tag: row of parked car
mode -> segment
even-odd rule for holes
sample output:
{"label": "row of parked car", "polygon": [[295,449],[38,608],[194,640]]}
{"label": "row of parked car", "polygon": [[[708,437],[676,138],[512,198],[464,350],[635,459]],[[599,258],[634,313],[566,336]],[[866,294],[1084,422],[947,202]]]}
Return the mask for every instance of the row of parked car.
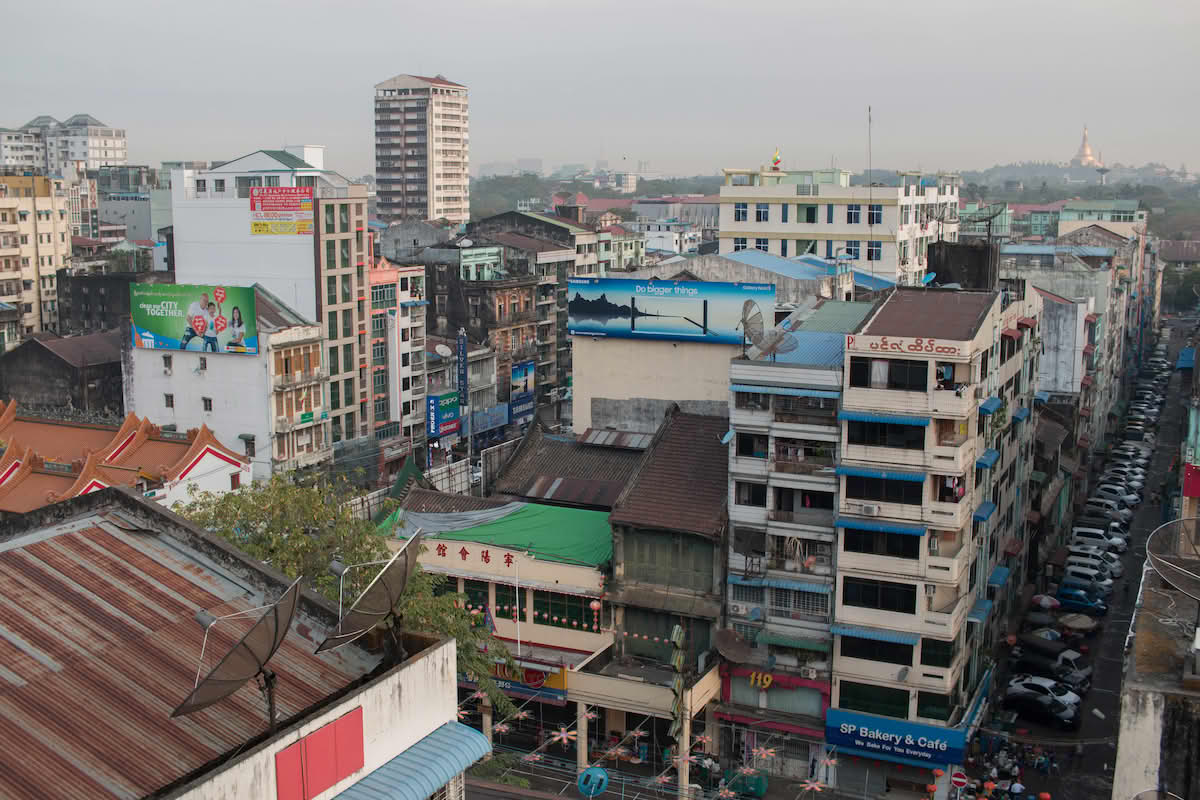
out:
{"label": "row of parked car", "polygon": [[[1073,526],[1066,559],[1055,595],[1060,610],[1101,618],[1107,613],[1114,582],[1125,575],[1121,558],[1129,549],[1131,521],[1135,510],[1143,501],[1147,490],[1147,477],[1156,439],[1156,431],[1166,398],[1171,372],[1165,343],[1159,345],[1140,376],[1127,412],[1123,441],[1110,452],[1100,479]],[[1006,687],[1003,704],[1024,718],[1071,731],[1080,727],[1082,701],[1091,687],[1093,668],[1077,648],[1086,634],[1055,626],[1054,618],[1036,611],[1027,617],[1027,625],[1036,629],[1020,635],[1011,652],[1013,676]],[[1098,627],[1078,626],[1094,632]]]}

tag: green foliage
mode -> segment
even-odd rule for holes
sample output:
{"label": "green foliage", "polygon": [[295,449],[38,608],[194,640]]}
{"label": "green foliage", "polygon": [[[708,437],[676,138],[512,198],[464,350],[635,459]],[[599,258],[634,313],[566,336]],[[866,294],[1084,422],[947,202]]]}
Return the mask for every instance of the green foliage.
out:
{"label": "green foliage", "polygon": [[[529,174],[514,176],[495,176],[473,180],[471,184],[471,218],[478,219],[516,209],[518,201],[534,198],[547,203],[554,192],[572,193],[581,192],[590,197],[605,198],[630,197],[611,190],[596,189],[590,181],[581,181],[544,178]],[[652,179],[639,181],[636,197],[685,194],[716,194],[723,180],[721,176],[697,176],[689,178],[665,179]]]}
{"label": "green foliage", "polygon": [[[269,564],[291,577],[305,576],[309,587],[337,603],[339,581],[328,572],[329,562],[336,560],[348,565],[380,561],[389,557],[388,540],[380,534],[372,521],[355,516],[352,502],[360,493],[344,475],[311,485],[300,485],[280,474],[265,482],[257,482],[226,494],[193,493],[190,502],[173,509],[194,523],[223,538],[252,557]],[[455,593],[439,593],[446,578],[424,572],[418,567],[399,604],[399,615],[404,628],[456,638],[459,672],[476,682],[502,716],[516,709],[490,676],[497,657],[515,668],[505,646],[463,606],[464,597]],[[358,595],[379,569],[364,566],[347,572],[343,592],[348,600]]]}
{"label": "green foliage", "polygon": [[1196,292],[1200,292],[1200,269],[1194,269],[1181,273],[1169,268],[1164,275],[1162,294],[1163,303],[1168,309],[1176,311],[1188,311],[1196,307],[1200,299]]}
{"label": "green foliage", "polygon": [[477,762],[466,771],[468,775],[484,780],[529,789],[530,781],[526,778],[519,775],[513,775],[510,771],[520,766],[520,759],[515,753],[495,752],[490,758]]}

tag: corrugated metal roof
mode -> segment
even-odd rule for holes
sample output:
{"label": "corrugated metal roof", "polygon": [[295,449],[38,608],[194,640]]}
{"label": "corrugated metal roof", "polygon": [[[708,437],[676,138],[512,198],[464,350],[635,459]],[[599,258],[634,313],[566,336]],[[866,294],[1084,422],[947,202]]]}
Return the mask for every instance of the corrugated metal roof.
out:
{"label": "corrugated metal roof", "polygon": [[[574,437],[551,435],[539,421],[533,424],[518,449],[502,470],[495,487],[497,493],[542,500],[552,500],[555,504],[584,506],[592,508],[611,508],[642,457],[642,451],[636,449],[585,444]],[[553,498],[545,496],[552,488]],[[559,480],[565,481],[557,486],[552,485]]]}
{"label": "corrugated metal roof", "polygon": [[854,282],[855,286],[871,291],[879,291],[890,287],[895,286],[895,282],[881,277],[873,276],[867,273],[855,270],[853,273]]}
{"label": "corrugated metal roof", "polygon": [[724,254],[724,258],[757,268],[769,271],[788,278],[800,280],[819,280],[829,277],[829,272],[823,265],[819,266],[810,263],[794,261],[777,256],[755,249],[747,249],[736,252]]}
{"label": "corrugated metal roof", "polygon": [[801,322],[799,330],[810,332],[850,333],[856,329],[869,314],[875,305],[871,303],[826,300]]}
{"label": "corrugated metal roof", "polygon": [[1137,211],[1139,204],[1137,200],[1111,200],[1089,201],[1073,200],[1067,202],[1063,207],[1063,211],[1075,210],[1098,211],[1118,210],[1123,211]]}
{"label": "corrugated metal roof", "polygon": [[[229,558],[219,566],[180,537],[144,531],[128,532],[99,514],[32,531],[0,544],[0,728],[0,743],[11,756],[0,774],[0,796],[51,798],[136,798],[158,791],[266,731],[264,699],[252,682],[204,711],[174,719],[169,714],[193,687],[204,630],[192,618],[199,608],[220,615],[251,608],[276,599],[262,595],[257,587],[274,584],[276,579]],[[312,652],[324,635],[312,618],[299,616],[271,664],[278,677],[279,720],[287,720],[363,676],[377,662],[355,647],[317,656]],[[215,666],[215,656],[233,645],[257,617],[221,622],[210,631],[205,667]]]}
{"label": "corrugated metal roof", "polygon": [[1041,255],[1052,256],[1059,253],[1067,253],[1081,258],[1090,257],[1112,257],[1115,252],[1113,248],[1096,246],[1076,245],[1043,245],[1021,244],[1008,244],[1001,247],[1001,255]]}
{"label": "corrugated metal roof", "polygon": [[581,443],[589,445],[638,450],[643,450],[648,447],[653,438],[653,434],[647,433],[635,433],[603,429],[588,428],[578,439]]}
{"label": "corrugated metal roof", "polygon": [[778,363],[800,366],[809,366],[830,368],[841,367],[844,361],[845,335],[840,333],[815,332],[802,329],[791,334],[797,341],[798,347],[791,352],[777,354],[773,359]]}
{"label": "corrugated metal roof", "polygon": [[491,751],[491,744],[482,733],[457,721],[452,721],[441,726],[337,795],[335,800],[378,800],[383,797],[395,800],[426,800],[460,773]]}

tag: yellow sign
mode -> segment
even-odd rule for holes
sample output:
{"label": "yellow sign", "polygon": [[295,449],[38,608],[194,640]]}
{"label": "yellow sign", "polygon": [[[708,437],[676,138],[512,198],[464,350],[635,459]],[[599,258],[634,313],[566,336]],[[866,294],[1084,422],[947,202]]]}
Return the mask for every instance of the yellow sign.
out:
{"label": "yellow sign", "polygon": [[269,222],[257,221],[251,223],[251,235],[312,235],[312,221],[308,221],[273,221]]}

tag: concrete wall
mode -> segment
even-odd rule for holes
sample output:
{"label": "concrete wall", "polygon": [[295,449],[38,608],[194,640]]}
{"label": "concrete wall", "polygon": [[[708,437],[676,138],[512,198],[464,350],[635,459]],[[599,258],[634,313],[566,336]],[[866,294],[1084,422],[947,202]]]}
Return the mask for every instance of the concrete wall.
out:
{"label": "concrete wall", "polygon": [[316,796],[312,800],[325,800],[336,796],[446,723],[454,720],[456,712],[456,643],[448,640],[426,650],[386,675],[279,734],[267,742],[177,795],[181,800],[225,800],[229,798],[254,798],[275,797],[277,792],[276,754],[317,730],[350,712],[362,708],[364,756],[364,767]]}
{"label": "concrete wall", "polygon": [[1086,307],[1080,304],[1066,305],[1048,300],[1044,306],[1040,336],[1043,342],[1044,354],[1038,368],[1038,389],[1052,393],[1078,393],[1081,388],[1080,382],[1083,376],[1082,349],[1085,343],[1084,322]]}
{"label": "concrete wall", "polygon": [[588,336],[573,336],[573,430],[579,433],[590,427],[612,426],[618,429],[651,432],[656,430],[669,403],[676,402],[687,412],[728,416],[728,380],[730,360],[741,353],[740,346],[701,343],[619,339],[594,339]]}
{"label": "concrete wall", "polygon": [[29,341],[0,357],[0,399],[14,399],[24,406],[72,407],[76,409],[103,412],[116,416],[123,416],[124,408],[121,384],[121,368],[119,362],[91,366],[81,371],[60,359],[40,344]]}
{"label": "concrete wall", "polygon": [[[1121,696],[1121,711],[1119,721],[1119,735],[1113,777],[1113,798],[1133,798],[1141,791],[1159,786],[1165,699],[1161,693],[1126,687]],[[1180,787],[1172,786],[1173,791],[1180,792]]]}
{"label": "concrete wall", "polygon": [[156,238],[156,231],[152,223],[151,202],[149,195],[119,195],[111,196],[101,195],[99,202],[99,217],[102,222],[120,223],[127,226],[126,238],[130,240],[151,240]]}
{"label": "concrete wall", "polygon": [[[125,400],[126,410],[148,418],[156,425],[174,424],[180,433],[206,424],[222,444],[240,454],[244,454],[244,443],[237,438],[241,434],[255,435],[256,456],[252,459],[252,475],[255,480],[269,478],[271,472],[273,405],[274,399],[270,385],[265,355],[216,354],[194,351],[133,349],[128,343],[124,362]],[[163,362],[163,355],[171,355],[172,365],[168,375]],[[204,397],[212,398],[212,412],[203,410]],[[165,394],[173,394],[174,408],[168,408],[165,403]],[[199,370],[201,357],[207,359],[207,369]]]}

